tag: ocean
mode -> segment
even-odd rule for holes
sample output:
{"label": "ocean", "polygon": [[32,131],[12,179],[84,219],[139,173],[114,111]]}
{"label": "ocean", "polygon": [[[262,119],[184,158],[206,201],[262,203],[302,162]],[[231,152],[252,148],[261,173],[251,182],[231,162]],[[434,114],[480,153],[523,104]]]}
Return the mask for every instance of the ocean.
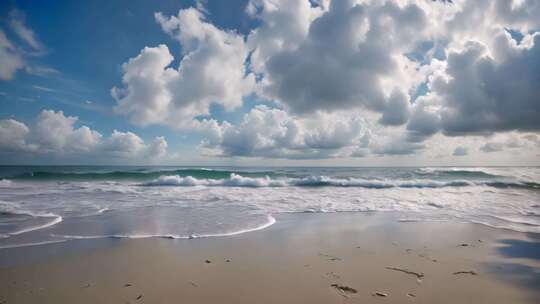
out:
{"label": "ocean", "polygon": [[292,167],[276,168],[240,167],[199,167],[25,166],[0,166],[0,248],[30,246],[81,239],[110,238],[189,238],[216,237],[239,234],[266,228],[274,223],[276,214],[312,212],[322,213],[345,212],[396,212],[400,221],[448,221],[476,223],[498,228],[524,232],[540,233],[540,167],[498,167],[350,168],[316,168]]}

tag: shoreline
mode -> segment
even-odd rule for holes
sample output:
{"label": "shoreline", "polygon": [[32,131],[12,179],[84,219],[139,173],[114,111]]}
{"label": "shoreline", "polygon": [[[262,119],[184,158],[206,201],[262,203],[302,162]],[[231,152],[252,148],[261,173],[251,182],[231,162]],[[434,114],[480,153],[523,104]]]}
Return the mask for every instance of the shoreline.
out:
{"label": "shoreline", "polygon": [[[234,236],[266,229],[273,225],[277,222],[276,218],[285,217],[292,215],[314,214],[321,215],[357,214],[364,215],[376,214],[378,216],[390,215],[397,223],[442,223],[476,225],[485,228],[512,234],[525,234],[536,235],[540,239],[540,233],[528,231],[522,231],[502,226],[496,226],[486,223],[478,221],[470,221],[459,219],[452,221],[448,219],[434,219],[412,218],[403,217],[403,215],[411,215],[404,212],[394,211],[388,211],[371,210],[367,211],[343,211],[321,212],[301,211],[303,212],[279,212],[275,214],[266,214],[267,222],[255,227],[243,229],[236,231],[211,234],[197,234],[185,235],[163,234],[136,234],[132,235],[124,234],[90,235],[50,234],[61,239],[31,243],[27,243],[8,245],[0,245],[0,252],[5,249],[11,249],[44,246],[54,244],[86,240],[121,239],[137,240],[138,239],[161,239],[184,240],[207,238],[221,238]],[[48,223],[36,228],[28,228],[28,231],[7,234],[13,236],[44,229],[54,226],[63,221],[62,216],[54,215],[60,218],[60,220],[55,219],[56,223]]]}
{"label": "shoreline", "polygon": [[398,222],[399,213],[341,213],[331,214],[301,213],[276,215],[276,223],[265,229],[231,236],[188,239],[166,239],[162,238],[78,240],[54,244],[0,250],[0,301],[6,303],[153,303],[178,301],[192,303],[297,303],[301,302],[322,303],[374,303],[380,301],[391,303],[534,303],[540,299],[540,292],[535,286],[540,280],[540,235],[507,231],[486,227],[480,224],[439,222]]}

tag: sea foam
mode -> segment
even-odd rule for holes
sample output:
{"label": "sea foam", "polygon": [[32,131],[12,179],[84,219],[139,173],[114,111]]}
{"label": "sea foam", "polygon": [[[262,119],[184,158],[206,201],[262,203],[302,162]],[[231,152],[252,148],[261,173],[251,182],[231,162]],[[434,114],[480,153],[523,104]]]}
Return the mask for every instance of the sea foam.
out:
{"label": "sea foam", "polygon": [[420,179],[404,180],[371,180],[356,178],[335,178],[324,176],[310,176],[302,178],[271,178],[267,176],[263,177],[246,177],[232,173],[229,178],[223,179],[200,179],[190,176],[184,177],[176,175],[170,176],[162,176],[152,181],[140,184],[143,186],[210,186],[233,187],[290,187],[294,186],[299,187],[357,187],[375,189],[398,188],[431,188],[454,187],[479,186],[488,186],[500,188],[525,188],[540,189],[540,184],[534,182],[518,181],[505,181],[477,180],[475,181],[462,179],[445,181],[441,180]]}

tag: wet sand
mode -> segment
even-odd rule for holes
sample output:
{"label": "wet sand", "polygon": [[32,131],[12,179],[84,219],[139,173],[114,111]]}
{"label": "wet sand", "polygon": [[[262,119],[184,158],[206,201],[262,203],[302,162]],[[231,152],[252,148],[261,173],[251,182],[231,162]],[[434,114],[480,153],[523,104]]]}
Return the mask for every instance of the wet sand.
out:
{"label": "wet sand", "polygon": [[399,222],[399,215],[388,213],[340,213],[336,214],[276,214],[277,223],[264,230],[226,237],[184,240],[160,239],[122,239],[80,240],[41,246],[5,249],[0,250],[0,303],[480,303],[538,303],[540,299],[540,236],[496,229],[474,224],[435,222]]}

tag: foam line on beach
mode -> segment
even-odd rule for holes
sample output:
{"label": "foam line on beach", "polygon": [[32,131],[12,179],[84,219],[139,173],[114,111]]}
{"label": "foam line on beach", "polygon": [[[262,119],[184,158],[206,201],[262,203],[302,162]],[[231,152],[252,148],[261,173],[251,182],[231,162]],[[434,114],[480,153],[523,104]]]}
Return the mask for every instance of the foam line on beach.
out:
{"label": "foam line on beach", "polygon": [[48,213],[36,212],[28,210],[21,209],[19,205],[14,203],[0,201],[0,212],[5,214],[10,215],[28,216],[32,218],[52,218],[51,220],[43,224],[28,227],[6,233],[4,235],[11,236],[18,235],[29,232],[33,231],[47,228],[55,225],[63,221],[63,217],[59,215],[52,213]]}
{"label": "foam line on beach", "polygon": [[49,241],[46,241],[30,243],[15,244],[5,245],[0,245],[0,249],[18,248],[23,247],[37,246],[50,244],[61,243],[68,241],[66,240],[53,240]]}
{"label": "foam line on beach", "polygon": [[[30,227],[22,229],[12,232],[9,233],[9,235],[18,235],[32,231],[44,229],[55,225],[63,221],[63,217],[56,215],[52,215],[55,216],[50,222],[40,225]],[[47,216],[40,216],[43,217],[49,217]]]}
{"label": "foam line on beach", "polygon": [[274,217],[270,215],[267,215],[267,222],[259,226],[251,228],[243,229],[231,232],[218,233],[212,234],[194,234],[188,235],[166,234],[122,234],[100,235],[57,235],[53,236],[76,240],[79,239],[96,239],[109,238],[134,239],[155,238],[178,239],[188,239],[231,236],[261,230],[269,227],[275,223],[276,221]]}

